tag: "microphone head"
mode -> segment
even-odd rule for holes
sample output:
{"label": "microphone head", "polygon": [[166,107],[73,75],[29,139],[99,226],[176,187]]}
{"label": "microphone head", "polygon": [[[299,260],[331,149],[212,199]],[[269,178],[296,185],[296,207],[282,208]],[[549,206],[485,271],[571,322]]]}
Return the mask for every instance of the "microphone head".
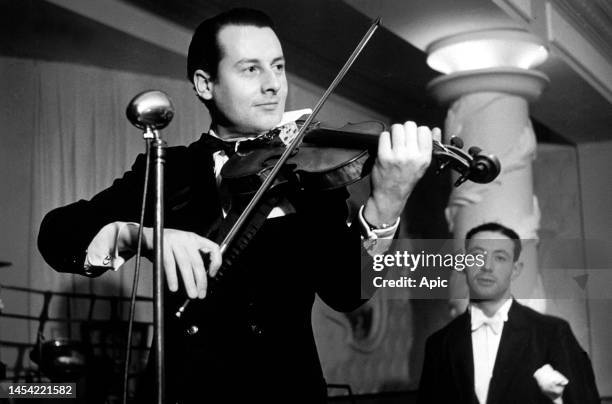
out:
{"label": "microphone head", "polygon": [[149,90],[141,93],[135,96],[127,106],[126,113],[128,120],[135,126],[140,129],[145,130],[149,129],[152,130],[162,129],[168,125],[174,116],[174,109],[171,100],[164,92],[156,90]]}

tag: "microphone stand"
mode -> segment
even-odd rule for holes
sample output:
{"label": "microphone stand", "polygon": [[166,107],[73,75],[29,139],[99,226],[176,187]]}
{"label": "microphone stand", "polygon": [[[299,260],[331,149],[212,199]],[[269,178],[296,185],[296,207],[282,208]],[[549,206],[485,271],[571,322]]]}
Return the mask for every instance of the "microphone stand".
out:
{"label": "microphone stand", "polygon": [[151,144],[151,154],[153,157],[155,184],[154,221],[153,239],[154,243],[154,276],[153,280],[154,294],[154,330],[155,336],[154,347],[156,379],[156,395],[158,404],[165,404],[165,398],[164,345],[164,316],[163,312],[164,302],[163,246],[164,210],[164,176],[165,154],[166,142],[161,139],[157,130],[153,130],[154,140]]}
{"label": "microphone stand", "polygon": [[[153,233],[154,255],[154,277],[153,281],[154,307],[154,329],[155,337],[151,348],[155,359],[156,391],[156,403],[165,404],[164,340],[164,316],[163,312],[164,302],[163,246],[164,210],[164,171],[166,142],[160,137],[159,130],[167,126],[174,116],[174,109],[171,101],[165,93],[155,90],[139,93],[131,100],[126,111],[127,118],[132,124],[144,131],[143,135],[145,139],[153,139],[150,148],[153,159],[155,183],[154,198],[154,229]],[[132,347],[128,345],[128,351]],[[126,363],[126,368],[130,364]]]}

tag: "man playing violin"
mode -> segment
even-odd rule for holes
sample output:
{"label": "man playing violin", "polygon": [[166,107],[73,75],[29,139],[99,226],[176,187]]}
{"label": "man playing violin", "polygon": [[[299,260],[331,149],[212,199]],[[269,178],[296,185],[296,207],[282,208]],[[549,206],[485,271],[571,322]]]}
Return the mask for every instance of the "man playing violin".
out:
{"label": "man playing violin", "polygon": [[[316,293],[335,310],[352,311],[363,302],[360,285],[361,258],[368,255],[363,245],[384,248],[385,238],[392,238],[409,195],[431,161],[433,131],[410,122],[394,125],[380,136],[378,150],[371,176],[371,193],[350,228],[347,223],[346,189],[322,192],[287,190],[231,269],[230,286],[207,298],[207,276],[215,277],[223,259],[214,235],[222,218],[228,213],[223,187],[219,185],[219,172],[234,146],[221,144],[259,136],[289,119],[284,109],[288,89],[282,48],[268,16],[256,10],[235,9],[202,22],[192,38],[188,56],[188,76],[199,99],[205,104],[212,118],[211,129],[191,145],[167,149],[164,246],[164,270],[169,290],[166,294],[166,366],[168,402],[240,402],[254,400],[318,403],[326,401],[326,388],[313,337],[310,315]],[[140,155],[129,172],[88,201],[82,200],[48,213],[41,226],[38,245],[47,262],[58,271],[97,276],[109,269],[116,270],[135,253],[145,160]],[[173,315],[185,297],[204,299],[198,313],[202,320],[199,332],[187,336]],[[144,250],[150,255],[153,247],[150,217],[144,228]]]}

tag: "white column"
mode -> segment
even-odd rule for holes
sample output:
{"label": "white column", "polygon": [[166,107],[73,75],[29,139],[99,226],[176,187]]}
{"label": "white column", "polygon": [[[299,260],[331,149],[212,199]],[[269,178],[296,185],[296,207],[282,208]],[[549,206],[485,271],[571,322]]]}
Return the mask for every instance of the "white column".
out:
{"label": "white column", "polygon": [[[545,75],[537,71],[515,66],[495,66],[490,62],[483,69],[472,65],[467,70],[451,72],[432,81],[428,89],[439,102],[450,105],[445,124],[444,138],[447,142],[451,136],[461,136],[466,148],[476,145],[488,154],[495,154],[501,162],[502,172],[492,183],[486,184],[465,183],[452,191],[446,211],[446,216],[457,247],[462,249],[467,231],[480,224],[488,222],[497,222],[515,230],[524,241],[521,259],[524,264],[523,274],[513,283],[513,294],[521,301],[538,310],[545,310],[541,278],[538,271],[537,254],[537,231],[539,227],[540,214],[537,199],[533,192],[532,161],[535,157],[536,140],[529,117],[528,103],[540,95],[548,80]],[[467,304],[468,291],[464,275],[454,273],[451,282],[451,303],[455,315],[462,312]],[[462,34],[459,42],[464,43],[470,39],[466,34]],[[498,41],[502,36],[497,29],[494,36]],[[499,59],[509,65],[507,57]],[[457,57],[471,57],[468,53]]]}

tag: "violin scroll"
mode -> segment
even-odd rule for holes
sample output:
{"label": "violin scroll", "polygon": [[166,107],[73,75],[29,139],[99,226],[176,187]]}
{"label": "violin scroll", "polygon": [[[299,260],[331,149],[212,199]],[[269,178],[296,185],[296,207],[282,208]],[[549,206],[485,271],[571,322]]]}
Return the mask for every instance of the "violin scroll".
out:
{"label": "violin scroll", "polygon": [[434,140],[433,155],[436,161],[438,173],[449,167],[460,174],[453,186],[457,187],[468,180],[477,183],[484,184],[489,183],[495,179],[499,174],[501,170],[501,164],[496,156],[482,154],[482,149],[475,146],[469,148],[467,153],[462,150],[463,146],[463,141],[460,137],[452,136],[449,146]]}
{"label": "violin scroll", "polygon": [[499,174],[501,169],[501,165],[497,157],[493,155],[476,155],[471,163],[469,179],[473,182],[485,184],[494,180]]}

